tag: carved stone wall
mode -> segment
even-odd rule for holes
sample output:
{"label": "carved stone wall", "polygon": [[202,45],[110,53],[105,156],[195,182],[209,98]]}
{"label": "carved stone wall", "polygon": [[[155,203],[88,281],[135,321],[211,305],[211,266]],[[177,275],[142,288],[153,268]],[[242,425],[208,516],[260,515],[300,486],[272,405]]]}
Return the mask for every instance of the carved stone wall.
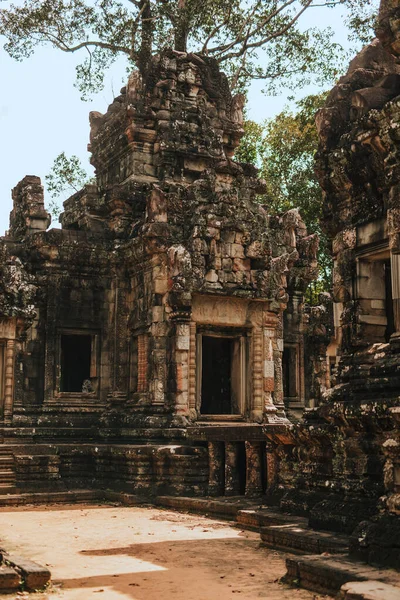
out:
{"label": "carved stone wall", "polygon": [[398,308],[399,252],[398,238],[399,178],[400,75],[397,48],[399,3],[382,2],[378,38],[351,62],[347,73],[328,96],[327,103],[317,116],[320,140],[315,167],[324,193],[323,227],[331,238],[334,262],[333,289],[335,328],[339,334],[339,361],[335,387],[323,394],[320,406],[306,413],[304,422],[292,427],[292,438],[284,445],[273,436],[279,468],[279,483],[275,490],[281,494],[281,507],[310,515],[311,526],[353,532],[352,553],[371,561],[399,566],[396,537],[399,531],[399,499],[395,473],[398,469],[398,421],[400,356]]}
{"label": "carved stone wall", "polygon": [[[104,115],[91,113],[90,149],[97,180],[67,200],[61,217],[62,229],[45,230],[49,221],[44,205],[39,178],[27,177],[13,191],[14,204],[6,246],[24,265],[35,286],[32,318],[20,343],[13,415],[6,435],[56,441],[71,439],[152,445],[178,443],[199,444],[199,451],[189,455],[187,473],[177,474],[176,490],[190,483],[192,470],[204,469],[204,452],[212,419],[221,422],[223,453],[228,465],[225,475],[226,490],[237,490],[237,484],[251,495],[266,486],[257,466],[265,452],[265,426],[283,432],[290,426],[285,414],[282,376],[283,316],[290,294],[296,294],[300,316],[303,290],[316,273],[317,237],[308,235],[297,210],[272,218],[256,197],[264,191],[254,166],[237,163],[231,158],[243,134],[242,119],[243,96],[231,97],[226,78],[211,59],[195,55],[166,51],[153,59],[152,68],[145,74],[134,73]],[[208,378],[201,361],[206,351],[202,339],[225,348],[228,410],[202,409],[203,380]],[[244,489],[239,476],[239,463],[257,470],[248,474],[249,485]],[[146,468],[156,478],[159,469],[149,457]],[[89,463],[97,470],[102,465],[91,453]],[[82,464],[72,456],[65,464]],[[69,472],[61,460],[59,474]],[[24,460],[24,483],[29,480]],[[180,462],[171,460],[171,470]],[[131,461],[139,461],[139,451]]]}

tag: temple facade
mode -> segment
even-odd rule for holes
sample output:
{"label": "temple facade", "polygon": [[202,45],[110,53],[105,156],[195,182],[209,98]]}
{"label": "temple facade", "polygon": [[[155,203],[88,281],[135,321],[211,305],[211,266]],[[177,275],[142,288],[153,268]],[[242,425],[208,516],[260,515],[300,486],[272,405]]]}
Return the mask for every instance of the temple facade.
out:
{"label": "temple facade", "polygon": [[50,218],[44,207],[43,190],[39,178],[27,175],[14,189],[9,231],[0,244],[4,255],[1,297],[1,327],[3,452],[9,452],[14,462],[14,486],[18,489],[47,489],[94,485],[145,493],[228,494],[261,494],[274,476],[274,461],[269,459],[267,428],[285,437],[291,410],[300,413],[307,401],[304,377],[304,339],[308,318],[304,311],[304,295],[308,282],[317,276],[317,237],[308,234],[297,210],[271,217],[261,201],[264,185],[253,166],[234,162],[232,157],[241,139],[243,96],[231,96],[226,79],[211,60],[196,55],[166,51],[154,59],[148,75],[133,74],[105,114],[91,113],[90,153],[97,179],[65,202],[60,229],[48,229]]}
{"label": "temple facade", "polygon": [[309,235],[297,209],[272,217],[263,201],[264,185],[253,166],[235,162],[233,155],[243,135],[243,96],[232,96],[225,77],[208,57],[167,50],[155,57],[147,74],[134,73],[105,114],[91,113],[90,153],[96,180],[64,202],[60,229],[50,229],[40,179],[27,175],[14,189],[9,231],[0,241],[0,370],[2,491],[105,488],[143,494],[255,496],[288,512],[308,516],[310,527],[352,534],[351,556],[400,568],[400,199],[400,12],[396,2],[382,0],[376,40],[362,50],[328,96],[325,106],[317,115],[320,142],[315,165],[324,196],[323,226],[331,241],[334,264],[332,294],[321,294],[318,306],[304,307],[306,286],[318,275],[316,235]]}

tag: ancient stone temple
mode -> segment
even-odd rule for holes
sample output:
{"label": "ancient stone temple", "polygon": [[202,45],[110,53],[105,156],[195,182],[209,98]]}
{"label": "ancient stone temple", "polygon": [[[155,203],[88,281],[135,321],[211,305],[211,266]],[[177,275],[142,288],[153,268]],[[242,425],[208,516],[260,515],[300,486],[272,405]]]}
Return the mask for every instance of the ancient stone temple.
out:
{"label": "ancient stone temple", "polygon": [[[9,233],[1,239],[0,348],[3,453],[12,459],[13,471],[3,485],[24,490],[99,486],[142,493],[229,494],[259,494],[276,480],[276,462],[269,452],[268,431],[272,440],[285,438],[290,425],[285,408],[301,410],[309,401],[304,380],[304,337],[307,326],[303,295],[308,283],[317,275],[316,253],[318,240],[308,234],[296,209],[272,218],[259,200],[264,188],[253,166],[236,163],[232,158],[242,136],[242,96],[231,97],[226,79],[212,61],[196,55],[166,51],[153,59],[152,67],[146,75],[133,74],[105,114],[91,113],[90,151],[97,179],[65,202],[61,229],[48,229],[50,218],[44,207],[43,190],[38,177],[26,176],[14,190]],[[285,348],[284,329],[288,332]]]}
{"label": "ancient stone temple", "polygon": [[333,283],[334,311],[340,358],[336,386],[326,393],[320,406],[307,412],[303,422],[292,429],[293,441],[286,446],[276,441],[276,455],[280,465],[276,489],[282,507],[309,515],[311,526],[353,533],[352,555],[371,561],[400,567],[400,439],[399,435],[400,353],[400,59],[400,9],[397,2],[382,2],[376,40],[368,46],[351,62],[348,72],[331,92],[324,107],[317,116],[320,140],[317,162],[317,172],[324,194],[324,227],[331,239],[334,262]]}

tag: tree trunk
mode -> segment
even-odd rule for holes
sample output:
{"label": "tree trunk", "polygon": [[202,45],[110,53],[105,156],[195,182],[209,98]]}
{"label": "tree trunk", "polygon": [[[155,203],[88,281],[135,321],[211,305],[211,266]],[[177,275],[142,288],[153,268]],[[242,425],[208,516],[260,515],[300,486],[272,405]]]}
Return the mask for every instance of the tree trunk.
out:
{"label": "tree trunk", "polygon": [[178,13],[175,26],[175,50],[183,52],[187,52],[188,23],[188,17],[186,9],[186,0],[178,0]]}
{"label": "tree trunk", "polygon": [[141,40],[138,61],[139,71],[144,74],[148,69],[151,61],[153,41],[153,29],[154,29],[150,4],[149,0],[140,0],[139,8],[142,14]]}

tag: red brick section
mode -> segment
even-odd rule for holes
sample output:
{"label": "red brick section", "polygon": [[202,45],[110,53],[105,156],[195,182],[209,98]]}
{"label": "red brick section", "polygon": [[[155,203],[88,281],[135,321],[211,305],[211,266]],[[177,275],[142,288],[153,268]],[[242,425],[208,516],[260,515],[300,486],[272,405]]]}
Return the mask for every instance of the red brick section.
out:
{"label": "red brick section", "polygon": [[148,340],[147,335],[138,335],[138,379],[137,392],[143,392],[147,391],[147,381],[148,359]]}

